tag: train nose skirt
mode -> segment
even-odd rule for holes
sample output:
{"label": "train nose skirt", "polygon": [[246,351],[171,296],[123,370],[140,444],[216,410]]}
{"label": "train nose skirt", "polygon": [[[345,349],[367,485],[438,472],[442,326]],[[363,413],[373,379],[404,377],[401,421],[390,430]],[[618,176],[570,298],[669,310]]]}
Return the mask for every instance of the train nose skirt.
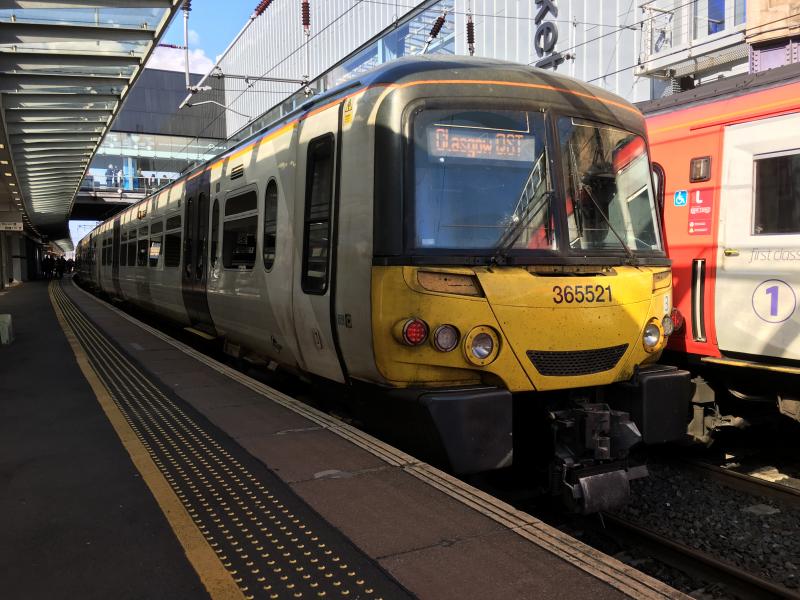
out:
{"label": "train nose skirt", "polygon": [[573,376],[593,374],[609,370],[615,367],[628,348],[628,344],[593,350],[573,351],[554,351],[528,350],[526,354],[531,362],[539,373],[544,376]]}
{"label": "train nose skirt", "polygon": [[361,598],[368,599],[409,598],[408,593],[294,494],[292,490],[265,467],[221,434],[198,413],[158,385],[125,356],[107,336],[82,314],[60,286],[50,284],[51,299],[72,331],[123,416],[192,519],[246,598]]}

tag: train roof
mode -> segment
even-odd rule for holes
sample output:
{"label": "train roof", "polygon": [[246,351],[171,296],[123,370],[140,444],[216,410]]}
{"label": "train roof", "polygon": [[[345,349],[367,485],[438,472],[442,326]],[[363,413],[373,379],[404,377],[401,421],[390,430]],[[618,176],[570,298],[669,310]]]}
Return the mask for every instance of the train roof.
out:
{"label": "train roof", "polygon": [[800,63],[777,68],[754,74],[749,73],[725,78],[714,82],[701,85],[694,89],[678,93],[667,97],[635,104],[644,115],[650,116],[675,110],[704,104],[710,102],[738,96],[755,91],[759,91],[800,81]]}

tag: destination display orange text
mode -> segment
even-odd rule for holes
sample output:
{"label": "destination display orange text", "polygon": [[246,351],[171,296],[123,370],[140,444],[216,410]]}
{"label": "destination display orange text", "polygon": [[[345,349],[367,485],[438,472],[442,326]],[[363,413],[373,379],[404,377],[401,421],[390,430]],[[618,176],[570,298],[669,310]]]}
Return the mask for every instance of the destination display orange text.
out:
{"label": "destination display orange text", "polygon": [[475,131],[438,126],[428,127],[428,147],[431,155],[439,157],[450,157],[521,161],[531,162],[534,158],[535,148],[535,141],[532,136],[511,132],[503,132],[480,130]]}

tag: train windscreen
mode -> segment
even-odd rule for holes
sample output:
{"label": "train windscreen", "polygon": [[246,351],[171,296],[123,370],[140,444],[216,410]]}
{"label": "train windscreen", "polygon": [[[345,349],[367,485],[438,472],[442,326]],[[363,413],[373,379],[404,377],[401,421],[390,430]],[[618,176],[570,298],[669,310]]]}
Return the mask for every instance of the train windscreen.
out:
{"label": "train windscreen", "polygon": [[437,110],[422,110],[415,116],[413,127],[414,200],[412,208],[413,246],[419,249],[480,250],[495,251],[498,247],[556,250],[551,200],[552,181],[550,177],[543,115],[537,112],[506,110]]}
{"label": "train windscreen", "polygon": [[570,249],[579,251],[604,250],[623,250],[627,252],[661,251],[661,244],[656,216],[655,199],[645,141],[642,137],[620,129],[577,118],[561,117],[558,122],[562,166],[564,170],[566,207]]}

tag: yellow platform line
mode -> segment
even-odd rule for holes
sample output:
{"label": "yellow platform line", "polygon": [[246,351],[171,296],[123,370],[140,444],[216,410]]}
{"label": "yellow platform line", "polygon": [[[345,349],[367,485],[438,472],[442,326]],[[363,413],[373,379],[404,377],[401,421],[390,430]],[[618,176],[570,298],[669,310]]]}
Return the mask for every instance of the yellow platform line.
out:
{"label": "yellow platform line", "polygon": [[218,558],[142,444],[111,397],[109,392],[92,366],[81,344],[64,315],[54,296],[55,282],[51,282],[48,291],[51,303],[58,321],[75,356],[76,362],[93,391],[100,405],[130,457],[154,497],[208,593],[215,600],[243,600],[245,596]]}

